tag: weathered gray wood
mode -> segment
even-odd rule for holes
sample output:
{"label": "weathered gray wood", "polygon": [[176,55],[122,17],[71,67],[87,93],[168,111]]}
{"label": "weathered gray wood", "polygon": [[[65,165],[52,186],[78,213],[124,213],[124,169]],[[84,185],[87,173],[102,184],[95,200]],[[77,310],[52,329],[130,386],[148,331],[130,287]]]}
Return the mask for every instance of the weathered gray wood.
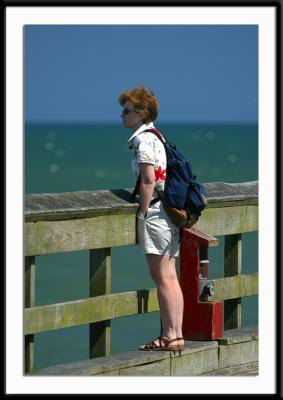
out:
{"label": "weathered gray wood", "polygon": [[[131,351],[133,352],[120,353],[116,355],[112,355],[107,357],[101,357],[89,360],[65,364],[55,366],[36,371],[32,374],[39,375],[98,375],[102,374],[113,375],[135,375],[136,372],[139,375],[149,375],[146,371],[147,367],[156,365],[156,369],[154,373],[154,368],[150,368],[151,374],[158,375],[169,375],[178,369],[177,361],[180,357],[176,352],[175,356],[172,352],[162,351],[155,352],[141,351]],[[216,359],[217,357],[217,341],[209,341],[199,342],[185,341],[185,349],[182,353],[181,357],[191,356],[203,352],[207,352],[212,350],[216,350]],[[174,357],[175,362],[175,366],[172,370],[172,361]],[[204,371],[208,371],[206,367]]]}
{"label": "weathered gray wood", "polygon": [[252,341],[243,342],[235,344],[225,345],[219,345],[219,369],[225,368],[238,365],[250,363],[258,361],[258,340],[250,340]]}
{"label": "weathered gray wood", "polygon": [[26,308],[33,307],[35,304],[35,258],[36,257],[33,256],[29,257],[25,257],[25,306]]}
{"label": "weathered gray wood", "polygon": [[[25,218],[26,222],[31,221],[79,218],[85,218],[97,215],[103,215],[116,213],[117,211],[130,212],[135,212],[137,208],[137,204],[130,203],[130,195],[133,189],[119,189],[115,190],[85,191],[76,192],[56,193],[29,194],[25,196]],[[240,183],[229,183],[217,182],[204,184],[206,190],[208,194],[208,207],[222,207],[228,204],[241,205],[248,204],[257,205],[258,197],[258,182],[255,181]]]}
{"label": "weathered gray wood", "polygon": [[[107,249],[90,250],[90,296],[92,297],[110,294],[111,292],[111,248],[105,248]],[[89,346],[90,358],[110,355],[111,324],[111,320],[106,320],[89,325]]]}
{"label": "weathered gray wood", "polygon": [[218,359],[217,355],[218,351],[217,346],[216,348],[204,351],[200,351],[193,354],[172,359],[171,375],[176,376],[195,376],[199,375],[203,373],[212,371],[218,368]]}
{"label": "weathered gray wood", "polygon": [[[111,191],[80,192],[43,194],[26,196],[25,227],[25,255],[30,256],[76,250],[92,249],[93,252],[103,253],[103,248],[132,244],[136,244],[135,217],[137,205],[130,202],[130,189],[120,189]],[[34,333],[87,323],[98,323],[101,328],[102,321],[125,315],[132,315],[137,313],[155,311],[159,309],[155,289],[111,296],[105,296],[98,294],[96,299],[87,299],[48,306],[25,308],[25,329],[27,348],[32,349],[33,344],[28,342]],[[238,184],[231,184],[219,182],[205,184],[209,201],[208,207],[195,227],[213,236],[222,235],[236,235],[241,233],[254,231],[258,229],[258,199],[257,189],[259,184],[255,181]],[[236,276],[214,281],[216,292],[213,300],[232,299],[258,293],[258,277],[256,273],[250,276]],[[226,269],[233,264],[234,268],[233,274],[239,270],[239,240],[237,246],[236,257],[238,261],[238,265],[231,263],[231,259],[235,259],[235,248],[226,240]],[[229,311],[231,324],[226,324],[225,328],[239,325],[240,317],[238,299],[237,304]],[[104,337],[103,342],[110,340],[110,329],[108,332],[104,321],[101,333],[96,329],[99,338]],[[144,366],[138,366],[136,372],[143,370]],[[160,367],[165,365],[167,364],[160,361]],[[95,351],[91,350],[94,356]],[[92,332],[90,336],[92,342]]]}
{"label": "weathered gray wood", "polygon": [[[25,196],[25,247],[26,255],[37,255],[50,253],[127,245],[136,243],[135,230],[135,213],[138,205],[130,202],[130,189],[121,189],[117,190],[88,191],[59,193],[35,194]],[[231,184],[219,182],[205,184],[209,200],[208,207],[195,227],[212,235],[226,235],[257,230],[258,211],[257,204],[257,182],[249,182],[238,184]]]}
{"label": "weathered gray wood", "polygon": [[[24,328],[24,334],[29,334],[64,328],[102,321],[125,316],[157,311],[159,310],[156,288],[128,292],[105,295],[96,297],[44,306],[39,306],[24,310],[24,317],[25,321]],[[212,280],[216,291],[212,301],[226,300],[233,297],[254,295],[258,293],[258,274],[252,274]]]}
{"label": "weathered gray wood", "polygon": [[[119,376],[170,376],[170,358],[167,358],[167,359],[156,361],[153,363],[146,364],[128,368],[124,368],[119,370]],[[112,372],[108,372],[107,375],[112,375]]]}
{"label": "weathered gray wood", "polygon": [[211,298],[212,301],[220,301],[242,297],[251,296],[258,294],[258,272],[253,274],[241,275],[230,277],[223,278],[212,280],[214,285],[215,293]]}
{"label": "weathered gray wood", "polygon": [[[235,340],[230,345],[229,342],[224,346],[218,344],[218,341],[185,341],[185,349],[181,354],[163,351],[154,352],[140,351],[133,351],[114,355],[106,357],[101,357],[90,360],[81,361],[53,366],[32,372],[31,375],[52,376],[120,376],[124,375],[164,376],[169,375],[173,376],[224,375],[239,375],[245,373],[251,373],[255,374],[258,367],[258,340],[253,340],[253,334],[256,334],[256,328],[241,328],[224,332],[224,337]],[[247,335],[249,335],[249,340],[247,341]]]}
{"label": "weathered gray wood", "polygon": [[245,204],[249,204],[258,205],[258,181],[249,181],[251,182],[235,183],[213,182],[204,184],[206,190],[208,194],[208,207],[214,207],[223,206],[225,202],[241,205]]}
{"label": "weathered gray wood", "polygon": [[247,376],[254,375],[252,376],[258,375],[258,362],[253,362],[251,363],[245,364],[238,366],[234,366],[221,369],[210,372],[209,373],[201,374],[201,376],[232,376],[230,375],[237,376]]}
{"label": "weathered gray wood", "polygon": [[[224,276],[226,277],[237,276],[241,274],[242,266],[242,240],[241,233],[237,235],[231,235],[225,236],[224,257]],[[224,330],[237,328],[241,326],[241,297],[234,299],[224,301]]]}
{"label": "weathered gray wood", "polygon": [[114,371],[119,371],[125,368],[129,368],[138,366],[147,365],[151,363],[158,362],[163,360],[170,359],[170,352],[153,352],[131,351],[105,357],[101,357],[93,359],[71,363],[58,365],[36,371],[31,375],[82,375],[86,376],[103,374],[107,373],[115,375],[118,373]]}
{"label": "weathered gray wood", "polygon": [[[30,257],[25,257],[25,308],[32,308],[35,304],[35,257],[34,256]],[[25,336],[25,372],[31,372],[34,368],[34,335],[30,334]]]}
{"label": "weathered gray wood", "polygon": [[[130,214],[117,214],[93,217],[82,219],[74,219],[59,221],[49,221],[25,222],[25,255],[40,255],[59,252],[102,248],[136,244],[136,232],[135,228],[136,218],[134,213]],[[258,213],[257,206],[233,206],[221,208],[211,208],[204,211],[199,221],[194,227],[213,236],[255,231],[258,229]]]}
{"label": "weathered gray wood", "polygon": [[224,257],[225,257],[224,264],[224,274],[228,277],[238,275],[241,273],[242,267],[242,238],[240,233],[235,235],[231,235],[225,236]]}
{"label": "weathered gray wood", "polygon": [[233,338],[233,342],[227,342],[225,346],[218,344],[219,340],[215,341],[185,341],[185,349],[180,355],[177,353],[161,351],[157,352],[149,352],[133,351],[105,357],[58,365],[32,372],[30,375],[49,376],[130,376],[138,375],[149,376],[196,376],[237,375],[250,374],[255,375],[258,370],[258,340],[253,339],[253,334],[257,335],[257,331],[254,326],[247,328],[241,328],[224,332],[223,336],[229,339]]}
{"label": "weathered gray wood", "polygon": [[135,214],[116,214],[82,219],[73,219],[65,221],[47,221],[29,222],[25,224],[25,251],[26,255],[40,255],[52,253],[81,250],[95,249],[136,244]]}
{"label": "weathered gray wood", "polygon": [[[135,215],[137,204],[130,203],[130,189],[118,189],[120,190],[105,191],[38,194],[26,195],[25,200],[25,252],[26,256],[77,250],[92,249],[132,244],[136,244]],[[208,207],[203,213],[195,227],[211,235],[224,235],[255,231],[258,225],[257,188],[257,182],[249,182],[238,184],[232,184],[218,182],[205,184],[209,200]]]}
{"label": "weathered gray wood", "polygon": [[[155,289],[131,292],[123,294],[107,295],[107,274],[100,279],[101,286],[96,287],[94,282],[90,295],[98,297],[65,303],[39,307],[33,307],[34,289],[34,255],[76,250],[92,249],[90,267],[91,279],[110,268],[104,248],[132,244],[136,244],[135,217],[137,205],[130,202],[131,190],[127,189],[109,190],[90,192],[53,193],[26,196],[25,225],[25,252],[28,262],[26,266],[26,284],[25,335],[27,371],[33,369],[33,333],[90,323],[97,328],[90,332],[90,340],[92,344],[94,336],[103,342],[104,350],[98,354],[92,347],[90,355],[109,354],[110,348],[110,326],[106,323],[112,318],[146,312],[157,311],[159,308]],[[205,184],[209,199],[208,207],[195,227],[211,235],[235,235],[258,230],[258,183],[256,181],[236,184],[218,182]],[[258,293],[258,274],[240,276],[240,254],[239,235],[226,240],[226,272],[236,276],[213,281],[215,285],[215,295],[212,300],[233,299]],[[155,359],[157,370],[149,360],[150,367],[141,363],[119,369],[101,371],[101,374],[128,375],[143,375],[148,372],[152,375],[159,370],[163,376],[168,374],[168,364],[170,359],[170,373],[175,375],[179,371],[194,375],[210,370],[214,360],[208,361],[201,352],[197,353],[195,360],[191,362],[193,353],[187,354],[185,349],[181,357],[175,359],[172,354],[164,358]],[[221,338],[222,347],[219,351],[222,355],[223,364],[226,357],[235,357],[234,352],[240,354],[237,363],[246,361],[247,344],[251,342],[246,333],[241,339],[233,337]],[[240,316],[237,302],[236,317],[232,326],[237,326]],[[227,352],[224,347],[232,344],[238,347]],[[210,356],[216,349],[209,349]],[[234,368],[234,364],[224,368]],[[206,366],[207,370],[203,370],[202,365]],[[256,349],[252,354],[256,356]]]}
{"label": "weathered gray wood", "polygon": [[240,343],[253,340],[258,340],[258,326],[249,326],[245,327],[242,327],[237,329],[225,330],[223,334],[222,338],[218,339],[218,343],[221,345],[227,345]]}
{"label": "weathered gray wood", "polygon": [[31,194],[25,196],[25,218],[26,222],[30,221],[57,220],[61,220],[77,218],[87,218],[95,216],[104,215],[120,212],[126,213],[129,212],[135,212],[137,205],[130,202],[130,192],[126,189],[109,191],[111,190],[86,191],[57,193],[51,193]]}
{"label": "weathered gray wood", "polygon": [[257,231],[258,229],[258,206],[253,205],[231,206],[213,208],[212,206],[203,211],[199,220],[195,226],[196,228],[213,236],[218,236],[234,234]]}
{"label": "weathered gray wood", "polygon": [[112,294],[85,299],[50,305],[33,307],[32,309],[25,309],[24,313],[25,323],[25,334],[36,333],[67,327],[77,326],[82,324],[86,324],[108,320],[113,318],[155,311],[159,310],[156,288],[122,293]]}
{"label": "weathered gray wood", "polygon": [[181,356],[178,352],[171,352],[171,376],[196,376],[202,373],[211,371],[218,368],[218,341],[185,341],[185,349],[181,352]]}

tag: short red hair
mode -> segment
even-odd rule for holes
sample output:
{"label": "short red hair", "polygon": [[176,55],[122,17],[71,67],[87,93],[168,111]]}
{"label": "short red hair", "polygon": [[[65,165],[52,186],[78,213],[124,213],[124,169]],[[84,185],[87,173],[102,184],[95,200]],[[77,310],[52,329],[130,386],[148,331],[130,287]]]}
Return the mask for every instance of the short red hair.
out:
{"label": "short red hair", "polygon": [[155,120],[158,115],[158,100],[152,91],[143,85],[139,85],[131,90],[127,90],[123,91],[119,97],[119,102],[121,106],[124,106],[125,102],[128,101],[133,104],[135,110],[142,118],[144,123],[148,123]]}

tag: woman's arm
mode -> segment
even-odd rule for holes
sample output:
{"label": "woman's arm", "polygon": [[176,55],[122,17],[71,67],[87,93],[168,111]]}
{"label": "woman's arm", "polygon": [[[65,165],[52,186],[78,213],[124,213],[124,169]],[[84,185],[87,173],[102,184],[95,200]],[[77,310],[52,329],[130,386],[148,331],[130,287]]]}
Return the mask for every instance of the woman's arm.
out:
{"label": "woman's arm", "polygon": [[152,164],[144,163],[139,163],[141,179],[140,186],[140,208],[143,215],[146,216],[146,214],[150,204],[155,186],[155,181],[156,183],[154,168]]}

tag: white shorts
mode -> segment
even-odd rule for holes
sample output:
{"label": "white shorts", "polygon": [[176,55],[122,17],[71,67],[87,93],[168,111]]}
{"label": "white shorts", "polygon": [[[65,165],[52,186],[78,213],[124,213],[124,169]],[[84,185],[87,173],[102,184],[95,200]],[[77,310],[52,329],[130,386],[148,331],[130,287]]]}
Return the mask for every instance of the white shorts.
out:
{"label": "white shorts", "polygon": [[142,215],[138,213],[137,216],[137,241],[145,254],[169,255],[174,257],[178,257],[179,253],[180,231],[178,227],[172,222],[164,209],[161,200],[149,207],[146,218]]}

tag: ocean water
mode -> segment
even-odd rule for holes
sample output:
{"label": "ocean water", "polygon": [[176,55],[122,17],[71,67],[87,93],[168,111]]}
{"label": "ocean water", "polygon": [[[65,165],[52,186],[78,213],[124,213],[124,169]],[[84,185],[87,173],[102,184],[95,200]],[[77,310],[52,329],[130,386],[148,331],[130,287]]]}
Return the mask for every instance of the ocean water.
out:
{"label": "ocean water", "polygon": [[[126,144],[131,132],[116,124],[73,124],[44,123],[40,124],[25,124],[25,194],[73,191],[130,188],[135,186],[130,166],[132,157]],[[199,181],[204,182],[222,181],[232,183],[258,180],[258,126],[251,124],[171,124],[156,124],[192,163],[193,169]],[[89,258],[88,251],[62,253],[36,257],[36,305],[43,305],[85,298],[89,296],[88,278]],[[88,325],[83,325],[78,327],[52,331],[35,335],[35,369],[44,368],[52,365],[88,359]],[[112,248],[112,293],[155,287],[149,275],[144,257],[137,246]],[[160,320],[159,311],[142,315],[114,319],[111,323],[111,354],[135,350],[139,345],[158,336],[160,328]],[[257,272],[258,258],[258,234],[254,232],[242,236],[243,245],[242,268],[243,273]],[[219,246],[210,250],[210,262],[209,279],[223,277],[224,243],[223,237],[219,237]],[[242,298],[242,325],[258,324],[258,296]]]}

